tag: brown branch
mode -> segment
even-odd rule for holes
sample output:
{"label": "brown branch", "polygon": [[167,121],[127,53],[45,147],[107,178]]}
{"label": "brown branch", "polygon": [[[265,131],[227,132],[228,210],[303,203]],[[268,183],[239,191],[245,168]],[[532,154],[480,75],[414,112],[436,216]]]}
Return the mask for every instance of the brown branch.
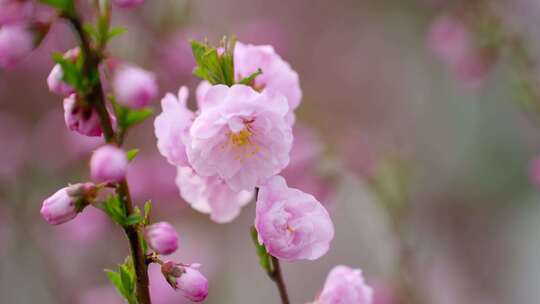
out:
{"label": "brown branch", "polygon": [[[136,277],[136,286],[137,300],[139,304],[151,304],[149,289],[149,282],[145,255],[140,240],[140,236],[136,226],[131,225],[123,228],[130,244],[130,250],[134,265]],[[98,78],[84,95],[85,100],[97,111],[106,142],[110,144],[121,145],[122,139],[115,136],[110,117],[105,104],[106,100],[100,79]],[[102,59],[101,51],[93,49],[90,43],[90,40],[82,25],[80,17],[74,13],[63,17],[69,21],[75,30],[81,42],[81,52],[84,60],[83,67],[83,76],[96,75],[99,73],[99,65]],[[127,216],[134,213],[133,203],[131,198],[127,181],[124,179],[118,185],[116,192],[118,196],[125,205]]]}
{"label": "brown branch", "polygon": [[283,304],[290,304],[290,302],[283,277],[281,270],[280,264],[278,259],[272,256],[271,255],[272,268],[272,272],[268,273],[270,277],[276,284],[277,285],[280,296],[282,303]]}

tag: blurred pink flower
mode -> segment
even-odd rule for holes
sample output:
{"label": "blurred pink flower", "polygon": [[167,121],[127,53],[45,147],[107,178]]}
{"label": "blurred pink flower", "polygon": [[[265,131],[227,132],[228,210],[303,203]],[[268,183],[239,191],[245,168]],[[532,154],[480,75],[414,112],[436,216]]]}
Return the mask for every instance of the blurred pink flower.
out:
{"label": "blurred pink flower", "polygon": [[102,132],[99,117],[96,111],[91,107],[87,107],[79,105],[77,99],[77,94],[73,94],[68,97],[64,99],[63,103],[64,111],[64,117],[67,128],[72,131],[75,131],[83,135],[90,136],[101,136]]}
{"label": "blurred pink flower", "polygon": [[373,291],[371,287],[366,284],[360,269],[352,269],[346,266],[339,265],[332,269],[327,278],[323,289],[316,302],[318,304],[333,304],[342,303],[369,304],[373,303]]}
{"label": "blurred pink flower", "polygon": [[23,22],[30,18],[32,14],[34,7],[34,1],[28,0],[0,0],[0,26],[17,23]]}
{"label": "blurred pink flower", "polygon": [[136,109],[147,106],[157,98],[158,92],[157,80],[154,74],[139,67],[131,65],[120,65],[114,72],[112,83],[113,90],[116,95],[117,102],[125,106]]}
{"label": "blurred pink flower", "polygon": [[191,205],[192,208],[200,212],[210,214],[210,218],[217,223],[226,223],[231,221],[239,215],[241,208],[252,200],[253,196],[253,191],[247,191],[233,192],[222,179],[216,176],[207,177],[199,176],[194,170],[189,167],[178,167],[176,182],[180,191],[182,198]]}
{"label": "blurred pink flower", "polygon": [[0,27],[0,67],[7,68],[12,68],[31,52],[35,46],[35,38],[33,33],[24,25],[7,25]]}
{"label": "blurred pink flower", "polygon": [[155,134],[157,138],[157,146],[161,154],[167,159],[170,164],[178,166],[187,166],[188,164],[185,145],[189,142],[189,130],[194,118],[194,114],[187,107],[188,89],[184,86],[180,88],[177,97],[169,93],[161,100],[162,113],[157,116],[154,122]]}
{"label": "blurred pink flower", "polygon": [[225,181],[233,191],[252,190],[255,186],[263,183],[270,177],[280,172],[289,163],[289,153],[292,143],[292,132],[290,126],[284,121],[288,110],[287,100],[282,96],[266,91],[260,94],[247,85],[236,85],[229,87],[222,85],[215,85],[205,95],[205,107],[201,113],[195,120],[190,130],[191,142],[187,150],[189,162],[200,176],[212,176],[217,175]]}
{"label": "blurred pink flower", "polygon": [[450,16],[444,15],[436,18],[431,25],[428,37],[428,45],[434,54],[440,60],[448,64],[455,64],[466,54],[471,47],[472,39],[468,30],[460,19]]}
{"label": "blurred pink flower", "polygon": [[[74,88],[69,85],[63,81],[64,74],[62,68],[60,64],[56,64],[51,71],[47,79],[48,88],[52,92],[64,96],[68,96],[75,92]],[[75,61],[79,54],[79,48],[75,48],[68,51],[64,54],[64,58]]]}
{"label": "blurred pink flower", "polygon": [[90,172],[92,180],[96,182],[120,182],[126,175],[128,160],[126,154],[122,149],[112,145],[105,145],[96,150],[93,154],[90,163]]}
{"label": "blurred pink flower", "polygon": [[399,304],[398,296],[394,290],[390,285],[384,284],[384,282],[377,282],[373,284],[371,284],[373,289],[373,304]]}
{"label": "blurred pink flower", "polygon": [[145,233],[146,239],[149,245],[155,252],[159,254],[168,255],[176,251],[178,247],[178,236],[176,231],[174,227],[170,224],[166,222],[159,222],[148,226],[145,229]]}
{"label": "blurred pink flower", "polygon": [[17,119],[13,115],[5,113],[0,113],[0,141],[5,148],[0,149],[0,178],[13,178],[19,171],[23,165],[24,161],[27,142],[27,136],[25,126]]}
{"label": "blurred pink flower", "polygon": [[312,260],[318,259],[326,253],[334,236],[334,229],[333,224],[327,211],[313,196],[296,189],[288,187],[284,178],[280,176],[273,176],[268,183],[260,188],[257,200],[255,226],[258,232],[260,242],[265,245],[269,253],[273,256],[286,261],[294,261],[303,259]]}
{"label": "blurred pink flower", "polygon": [[117,6],[123,8],[130,9],[138,6],[144,3],[144,0],[113,0],[113,3]]}
{"label": "blurred pink flower", "polygon": [[86,291],[82,292],[82,293],[78,302],[80,304],[121,304],[125,302],[112,285],[105,285],[107,286],[96,287]]}
{"label": "blurred pink flower", "polygon": [[259,46],[237,42],[234,52],[234,62],[235,74],[239,80],[249,76],[260,68],[262,70],[262,74],[256,77],[253,86],[258,89],[264,90],[268,89],[280,93],[286,97],[291,111],[295,109],[299,106],[302,96],[302,92],[300,87],[298,74],[291,68],[289,64],[280,57],[271,45],[263,45]]}

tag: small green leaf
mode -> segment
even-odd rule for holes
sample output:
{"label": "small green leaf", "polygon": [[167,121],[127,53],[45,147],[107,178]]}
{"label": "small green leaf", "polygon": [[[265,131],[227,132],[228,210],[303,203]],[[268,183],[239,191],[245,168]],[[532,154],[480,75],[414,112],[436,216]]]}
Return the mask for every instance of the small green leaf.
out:
{"label": "small green leaf", "polygon": [[259,68],[258,70],[247,77],[243,78],[239,83],[241,84],[248,85],[252,85],[256,77],[262,74],[263,73],[261,69]]}
{"label": "small green leaf", "polygon": [[112,27],[107,35],[107,41],[113,38],[124,34],[128,31],[127,28],[119,27],[114,27],[113,29]]}
{"label": "small green leaf", "polygon": [[194,75],[208,81],[212,84],[224,84],[230,86],[234,85],[234,48],[236,41],[234,38],[230,39],[223,38],[221,45],[223,51],[219,52],[216,48],[210,46],[196,41],[191,41],[192,51],[197,65],[193,72]]}
{"label": "small green leaf", "polygon": [[137,110],[130,110],[127,115],[125,122],[124,122],[127,127],[129,127],[142,122],[153,114],[153,110],[150,108],[143,108],[145,109]]}
{"label": "small green leaf", "polygon": [[251,229],[251,233],[252,239],[256,247],[256,251],[259,258],[259,262],[262,268],[269,273],[273,272],[272,271],[271,264],[271,259],[264,245],[265,244],[260,244],[258,238],[258,234],[255,228],[253,226]]}
{"label": "small green leaf", "polygon": [[54,53],[53,56],[54,61],[58,63],[62,68],[63,76],[62,80],[64,81],[78,90],[81,91],[83,90],[83,80],[84,78],[80,69],[77,64],[68,59],[64,58],[63,54],[59,53]]}
{"label": "small green leaf", "polygon": [[125,290],[123,284],[120,274],[114,271],[110,270],[105,270],[110,282],[114,285],[118,292],[119,292],[125,299],[127,295]]}
{"label": "small green leaf", "polygon": [[83,26],[84,31],[88,33],[94,40],[99,40],[99,36],[100,36],[98,32],[95,27],[91,24],[89,23],[85,23]]}
{"label": "small green leaf", "polygon": [[143,224],[146,225],[150,222],[149,221],[152,209],[152,204],[150,200],[146,202],[145,201],[144,208],[144,219]]}
{"label": "small green leaf", "polygon": [[118,271],[106,270],[107,275],[112,284],[116,287],[117,291],[127,300],[129,304],[137,304],[135,289],[135,285],[136,279],[135,272],[132,261],[128,256],[123,264],[118,265]]}
{"label": "small green leaf", "polygon": [[123,227],[124,226],[128,226],[135,225],[141,223],[143,219],[141,215],[139,214],[131,214],[125,219]]}
{"label": "small green leaf", "polygon": [[129,162],[130,162],[137,156],[140,151],[139,149],[135,148],[136,149],[132,149],[128,151],[127,151],[126,155]]}
{"label": "small green leaf", "polygon": [[41,3],[51,6],[65,12],[72,12],[74,8],[73,0],[40,0]]}

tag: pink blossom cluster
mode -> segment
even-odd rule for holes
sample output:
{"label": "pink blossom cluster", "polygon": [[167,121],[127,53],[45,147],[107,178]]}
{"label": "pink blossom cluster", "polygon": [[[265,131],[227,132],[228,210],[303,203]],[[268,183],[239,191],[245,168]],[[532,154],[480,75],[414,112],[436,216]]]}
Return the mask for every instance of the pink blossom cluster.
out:
{"label": "pink blossom cluster", "polygon": [[474,34],[469,30],[464,22],[455,16],[443,15],[436,18],[431,25],[427,40],[428,46],[436,57],[448,66],[454,75],[465,84],[472,87],[478,86],[486,77],[492,66],[494,53],[488,48],[484,48],[477,46],[474,40]]}
{"label": "pink blossom cluster", "polygon": [[260,243],[265,245],[271,255],[286,260],[317,259],[328,251],[334,232],[333,224],[327,211],[316,198],[300,190],[288,187],[284,178],[278,175],[289,165],[293,138],[292,128],[295,122],[294,111],[300,104],[302,95],[298,75],[285,60],[278,55],[271,46],[257,46],[237,42],[234,51],[234,73],[237,83],[259,70],[263,73],[257,76],[248,84],[236,84],[229,86],[222,84],[212,85],[205,81],[201,82],[196,91],[198,109],[194,112],[187,107],[188,89],[182,86],[176,96],[169,93],[161,101],[162,113],[157,116],[154,123],[158,149],[170,164],[177,167],[177,184],[181,195],[195,210],[210,214],[211,219],[219,223],[229,222],[239,215],[240,209],[250,201],[258,188],[256,224]]}

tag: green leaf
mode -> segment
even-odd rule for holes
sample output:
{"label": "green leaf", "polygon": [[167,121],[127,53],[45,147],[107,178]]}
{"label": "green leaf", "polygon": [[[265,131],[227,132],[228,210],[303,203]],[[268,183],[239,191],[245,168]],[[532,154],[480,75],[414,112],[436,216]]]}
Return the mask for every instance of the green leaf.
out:
{"label": "green leaf", "polygon": [[126,219],[125,214],[126,213],[124,205],[116,195],[110,195],[103,204],[102,207],[103,211],[117,223],[122,226],[125,226]]}
{"label": "green leaf", "polygon": [[64,58],[63,54],[59,53],[53,53],[53,60],[57,63],[62,67],[63,76],[62,80],[73,87],[82,92],[84,88],[83,85],[83,80],[84,78],[80,69],[77,64],[70,60]]}
{"label": "green leaf", "polygon": [[130,127],[134,125],[142,122],[153,114],[153,110],[150,108],[143,108],[145,109],[137,110],[129,110],[129,111],[124,122],[124,124],[128,127]]}
{"label": "green leaf", "polygon": [[258,70],[247,77],[243,78],[239,83],[241,84],[248,85],[252,85],[256,77],[262,74],[263,73],[261,69],[259,68]]}
{"label": "green leaf", "polygon": [[131,214],[125,219],[124,224],[123,226],[127,226],[134,225],[141,223],[143,219],[141,215],[142,214]]}
{"label": "green leaf", "polygon": [[221,45],[223,51],[220,55],[217,49],[206,44],[203,44],[194,40],[191,42],[192,50],[197,65],[193,72],[194,75],[208,81],[212,84],[224,84],[230,86],[234,85],[234,48],[236,41],[234,38],[230,39],[223,38]]}
{"label": "green leaf", "polygon": [[97,30],[93,25],[89,23],[85,23],[83,26],[84,31],[88,33],[94,40],[99,40],[100,35],[99,34]]}
{"label": "green leaf", "polygon": [[258,240],[258,234],[255,228],[253,226],[251,229],[251,233],[252,239],[256,247],[256,251],[259,258],[259,262],[262,268],[269,273],[273,272],[272,271],[271,264],[271,259],[264,245],[265,244],[260,244]]}
{"label": "green leaf", "polygon": [[118,265],[118,271],[106,270],[107,275],[112,284],[113,284],[119,293],[127,300],[129,304],[137,304],[136,294],[135,291],[136,279],[134,267],[131,259],[128,257],[123,264]]}
{"label": "green leaf", "polygon": [[132,149],[128,151],[127,151],[126,155],[129,162],[130,162],[137,156],[140,151],[139,149],[135,148],[136,149]]}
{"label": "green leaf", "polygon": [[74,8],[73,0],[40,0],[41,3],[51,6],[65,12],[72,12]]}
{"label": "green leaf", "polygon": [[107,35],[107,41],[115,37],[120,36],[124,34],[128,31],[127,28],[119,27],[115,27],[111,28]]}
{"label": "green leaf", "polygon": [[146,202],[145,201],[144,208],[144,219],[143,224],[146,225],[150,222],[149,221],[152,209],[152,204],[150,200]]}

